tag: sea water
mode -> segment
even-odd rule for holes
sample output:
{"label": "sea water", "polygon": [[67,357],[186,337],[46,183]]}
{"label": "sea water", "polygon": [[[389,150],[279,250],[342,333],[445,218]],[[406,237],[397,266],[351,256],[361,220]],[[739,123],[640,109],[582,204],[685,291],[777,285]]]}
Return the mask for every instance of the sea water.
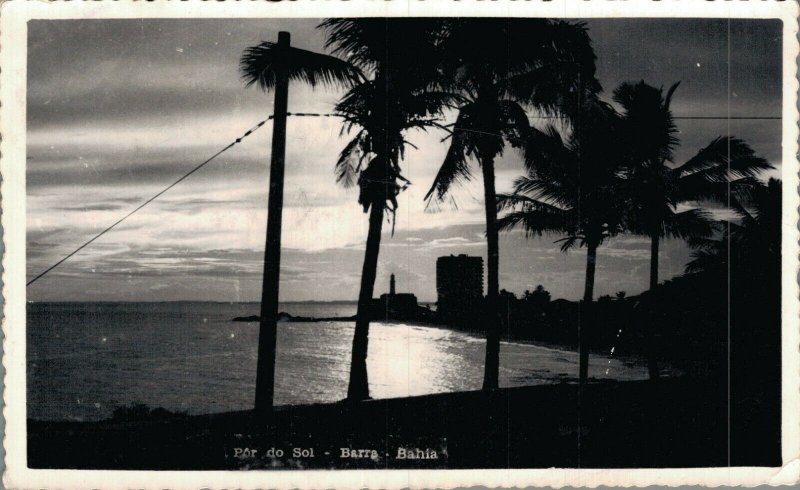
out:
{"label": "sea water", "polygon": [[[258,314],[258,303],[207,303],[28,303],[27,324],[27,417],[42,420],[96,420],[108,418],[116,407],[137,403],[197,414],[249,409],[253,408],[257,354],[258,323],[231,322],[234,317]],[[374,399],[481,389],[486,341],[479,336],[441,328],[376,322],[370,326],[368,365],[370,391]],[[278,324],[275,405],[321,403],[342,400],[346,394],[354,325],[351,320],[313,323],[282,323]],[[501,342],[500,385],[506,387],[556,383],[577,378],[579,358],[575,352],[530,344]],[[648,376],[644,363],[605,356],[591,356],[589,377],[621,380],[644,379]],[[295,316],[326,317],[355,315],[356,305],[346,303],[284,303],[279,309]]]}

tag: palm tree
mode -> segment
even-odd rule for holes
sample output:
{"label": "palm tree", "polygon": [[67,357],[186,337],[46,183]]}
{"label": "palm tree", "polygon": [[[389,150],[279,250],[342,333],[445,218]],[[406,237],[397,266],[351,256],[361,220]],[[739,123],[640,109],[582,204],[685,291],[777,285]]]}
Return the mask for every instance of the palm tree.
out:
{"label": "palm tree", "polygon": [[432,20],[358,18],[354,19],[330,19],[319,25],[327,31],[327,45],[373,77],[351,89],[336,106],[336,113],[345,119],[345,132],[359,128],[355,136],[343,149],[336,164],[337,181],[346,186],[359,185],[359,201],[365,213],[369,211],[369,226],[362,272],[351,361],[347,400],[356,401],[369,398],[367,362],[370,316],[384,216],[387,212],[393,214],[397,208],[396,195],[410,184],[401,174],[400,164],[406,143],[405,134],[411,129],[424,129],[437,124],[432,116],[443,106],[443,100],[438,93],[423,90],[433,74],[436,66],[431,57],[435,56],[434,41],[438,32]]}
{"label": "palm tree", "polygon": [[460,19],[447,21],[443,27],[442,49],[447,54],[442,65],[438,87],[454,93],[458,112],[452,131],[448,152],[426,197],[430,205],[444,201],[455,183],[471,179],[470,161],[477,163],[482,170],[487,242],[487,343],[483,389],[498,388],[499,362],[500,319],[497,309],[499,289],[499,255],[494,160],[503,153],[506,141],[518,146],[527,133],[529,125],[525,107],[532,107],[548,115],[574,114],[586,96],[596,94],[600,88],[595,78],[595,58],[589,38],[583,24],[537,19]]}
{"label": "palm tree", "polygon": [[608,104],[597,101],[584,108],[580,121],[565,138],[551,124],[543,130],[531,128],[525,145],[526,175],[516,180],[513,194],[498,196],[498,208],[509,210],[499,221],[499,229],[504,230],[522,227],[527,236],[550,234],[567,235],[557,241],[565,252],[576,246],[586,246],[587,253],[582,316],[579,325],[579,386],[584,386],[588,378],[589,345],[592,332],[590,328],[597,253],[597,249],[606,239],[623,231],[626,201],[622,192],[623,148],[618,144],[620,119]]}
{"label": "palm tree", "polygon": [[255,401],[256,411],[270,411],[273,405],[277,322],[280,274],[281,235],[288,93],[289,80],[304,82],[314,87],[318,85],[347,86],[357,83],[361,78],[359,70],[347,63],[336,58],[296,48],[290,46],[290,33],[279,32],[278,43],[264,42],[245,50],[240,61],[240,69],[247,87],[256,84],[264,91],[275,89],[273,117],[272,155],[270,161],[270,172],[268,206],[268,217],[262,291]]}
{"label": "palm tree", "polygon": [[[678,212],[678,207],[693,202],[724,198],[729,177],[736,179],[734,186],[746,186],[759,171],[772,167],[763,159],[755,156],[751,148],[741,140],[732,137],[718,138],[689,161],[677,166],[673,165],[673,150],[678,144],[677,131],[670,108],[672,97],[679,84],[672,85],[664,95],[663,88],[656,88],[641,81],[637,83],[623,83],[614,92],[613,98],[623,109],[623,135],[629,161],[628,176],[628,193],[632,203],[628,224],[629,231],[650,237],[651,251],[649,290],[653,291],[658,284],[659,243],[664,238],[688,239],[709,236],[713,230],[713,223],[708,213],[698,208],[692,208]],[[652,352],[653,340],[649,339],[648,362],[650,379],[656,379],[660,376],[656,360]]]}

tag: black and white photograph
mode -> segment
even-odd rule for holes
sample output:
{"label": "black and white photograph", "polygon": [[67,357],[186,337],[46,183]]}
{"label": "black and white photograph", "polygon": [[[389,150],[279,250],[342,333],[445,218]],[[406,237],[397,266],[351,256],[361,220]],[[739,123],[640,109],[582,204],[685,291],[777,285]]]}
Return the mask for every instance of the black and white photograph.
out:
{"label": "black and white photograph", "polygon": [[786,410],[786,341],[796,341],[796,158],[787,150],[786,125],[796,124],[794,84],[786,78],[786,24],[781,17],[442,16],[196,17],[93,16],[27,19],[21,104],[24,108],[22,159],[9,163],[19,175],[19,210],[4,195],[3,218],[19,221],[21,251],[7,240],[6,257],[19,252],[18,279],[6,268],[4,283],[18,288],[21,312],[3,331],[21,329],[15,360],[23,370],[24,464],[28,470],[250,470],[275,473],[317,470],[377,470],[781,468],[798,446],[785,435],[797,433],[797,412]]}

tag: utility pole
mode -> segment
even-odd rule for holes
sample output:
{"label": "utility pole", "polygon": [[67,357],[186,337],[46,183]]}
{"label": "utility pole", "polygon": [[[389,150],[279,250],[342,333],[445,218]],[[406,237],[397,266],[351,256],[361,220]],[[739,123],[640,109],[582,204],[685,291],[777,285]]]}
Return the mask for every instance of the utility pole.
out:
{"label": "utility pole", "polygon": [[[274,68],[276,73],[272,145],[269,182],[267,227],[262,288],[256,383],[255,410],[261,412],[271,412],[273,406],[276,354],[277,323],[279,292],[282,216],[285,158],[287,109],[288,103],[288,70],[284,63],[280,63]],[[278,35],[277,49],[287,56],[290,48],[290,36],[288,32],[281,31]]]}

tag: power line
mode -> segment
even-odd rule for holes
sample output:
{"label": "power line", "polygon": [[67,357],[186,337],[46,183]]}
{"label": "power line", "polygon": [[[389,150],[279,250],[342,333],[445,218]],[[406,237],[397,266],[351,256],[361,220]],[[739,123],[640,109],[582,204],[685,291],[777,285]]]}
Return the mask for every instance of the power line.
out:
{"label": "power line", "polygon": [[674,116],[673,119],[692,120],[781,120],[782,118],[778,116],[729,116],[731,117],[723,116]]}
{"label": "power line", "polygon": [[137,212],[181,182],[242,140],[260,127],[273,117],[271,114],[268,118],[262,121],[225,147],[206,160],[195,167],[175,181],[145,201],[130,212],[108,227],[84,243],[60,260],[42,272],[27,283],[26,287],[30,285],[67,260],[84,248]]}
{"label": "power line", "polygon": [[[114,223],[75,249],[70,253],[26,283],[26,287],[30,285],[60,265],[80,251],[127,219],[197,171],[237,144],[257,130],[268,121],[273,119],[275,115],[270,115],[245,132],[245,133],[209,158],[192,169],[163,189],[142,203],[134,209]],[[330,117],[335,115],[333,114],[307,113],[287,113],[287,116],[306,117]]]}
{"label": "power line", "polygon": [[[704,116],[673,116],[673,119],[680,120],[780,120],[783,118],[779,116]],[[568,116],[528,116],[529,119],[568,119]]]}

